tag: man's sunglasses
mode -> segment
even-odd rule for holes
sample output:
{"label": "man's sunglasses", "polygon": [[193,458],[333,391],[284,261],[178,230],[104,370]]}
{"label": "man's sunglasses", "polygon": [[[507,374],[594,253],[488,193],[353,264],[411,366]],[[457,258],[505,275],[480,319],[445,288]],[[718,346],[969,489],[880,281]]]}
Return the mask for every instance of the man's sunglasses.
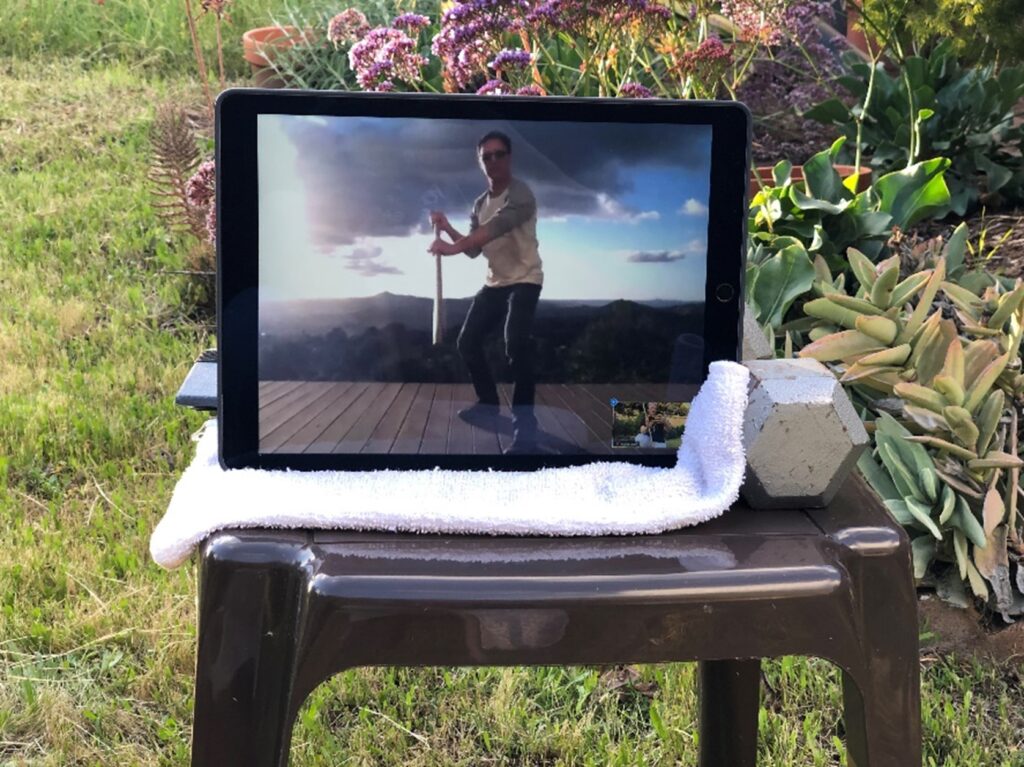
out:
{"label": "man's sunglasses", "polygon": [[494,159],[504,159],[508,155],[508,151],[504,150],[497,150],[492,152],[485,152],[481,154],[481,157],[484,162],[488,162]]}

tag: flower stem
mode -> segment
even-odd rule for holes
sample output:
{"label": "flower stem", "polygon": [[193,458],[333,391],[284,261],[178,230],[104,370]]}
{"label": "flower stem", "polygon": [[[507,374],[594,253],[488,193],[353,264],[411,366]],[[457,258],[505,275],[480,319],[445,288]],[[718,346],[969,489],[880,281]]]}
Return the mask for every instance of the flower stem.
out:
{"label": "flower stem", "polygon": [[214,107],[209,87],[205,62],[199,42],[194,19],[192,11],[191,0],[184,0],[188,24],[200,78],[203,86],[211,121],[214,117]]}

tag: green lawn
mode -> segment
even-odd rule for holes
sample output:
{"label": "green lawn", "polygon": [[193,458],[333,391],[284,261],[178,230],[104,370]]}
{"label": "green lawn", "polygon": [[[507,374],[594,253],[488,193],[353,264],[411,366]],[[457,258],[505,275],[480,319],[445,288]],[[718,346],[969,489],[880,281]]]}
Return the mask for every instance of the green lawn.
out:
{"label": "green lawn", "polygon": [[[148,558],[148,538],[192,452],[189,437],[204,417],[173,407],[173,395],[196,353],[211,345],[211,331],[188,306],[182,246],[157,221],[146,186],[147,134],[155,103],[170,97],[198,104],[201,89],[186,76],[125,63],[40,57],[28,60],[0,57],[0,632],[0,765],[184,765],[188,764],[196,624],[196,569],[191,565],[164,572]],[[681,664],[638,668],[652,694],[611,692],[598,683],[599,670],[590,668],[364,669],[345,672],[313,694],[301,713],[293,742],[294,765],[595,765],[694,764],[697,751],[693,666]],[[923,665],[925,746],[929,765],[1024,765],[1024,700],[1020,671],[946,658]],[[824,662],[789,658],[765,664],[767,683],[760,725],[762,765],[842,764],[839,674]]]}

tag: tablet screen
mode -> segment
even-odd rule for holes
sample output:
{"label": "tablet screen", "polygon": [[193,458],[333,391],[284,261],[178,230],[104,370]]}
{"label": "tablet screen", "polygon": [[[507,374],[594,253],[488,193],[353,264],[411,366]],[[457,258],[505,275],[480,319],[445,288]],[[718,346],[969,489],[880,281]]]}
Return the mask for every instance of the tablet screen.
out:
{"label": "tablet screen", "polygon": [[257,117],[259,452],[292,454],[493,455],[510,452],[543,455],[671,453],[678,448],[690,400],[703,376],[712,130],[710,125],[264,114]]}

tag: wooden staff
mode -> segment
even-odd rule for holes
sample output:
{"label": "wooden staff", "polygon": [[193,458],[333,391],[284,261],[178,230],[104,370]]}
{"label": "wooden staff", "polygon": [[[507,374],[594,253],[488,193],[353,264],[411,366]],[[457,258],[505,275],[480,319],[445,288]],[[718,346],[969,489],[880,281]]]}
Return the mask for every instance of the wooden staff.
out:
{"label": "wooden staff", "polygon": [[[442,255],[435,255],[436,267],[436,291],[433,310],[433,344],[438,345],[442,343],[443,339],[443,307],[442,303],[443,299],[442,280]],[[440,232],[439,227],[435,225],[434,230],[435,238],[440,238]]]}

